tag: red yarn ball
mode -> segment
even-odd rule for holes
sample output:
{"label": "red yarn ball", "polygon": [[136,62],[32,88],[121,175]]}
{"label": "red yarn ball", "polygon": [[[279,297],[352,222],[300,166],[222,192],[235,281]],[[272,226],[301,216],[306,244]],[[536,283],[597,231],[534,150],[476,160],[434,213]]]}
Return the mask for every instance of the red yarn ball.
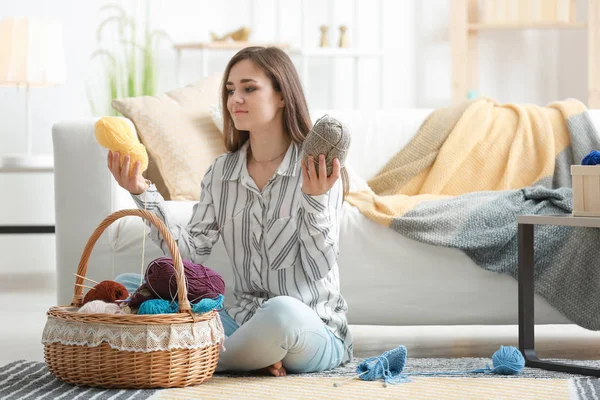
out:
{"label": "red yarn ball", "polygon": [[84,297],[83,304],[87,303],[94,300],[101,300],[108,303],[114,303],[118,300],[124,300],[128,298],[129,294],[125,286],[120,283],[113,281],[106,280],[101,282],[88,291]]}

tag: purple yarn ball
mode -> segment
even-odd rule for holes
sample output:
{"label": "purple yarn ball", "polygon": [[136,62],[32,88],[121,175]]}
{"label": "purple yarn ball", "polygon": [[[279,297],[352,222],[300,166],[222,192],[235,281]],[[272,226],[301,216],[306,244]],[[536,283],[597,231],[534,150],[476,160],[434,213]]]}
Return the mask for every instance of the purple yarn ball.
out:
{"label": "purple yarn ball", "polygon": [[[179,301],[177,294],[177,285],[173,260],[169,257],[161,257],[150,262],[146,270],[145,279],[145,283],[131,296],[130,303],[130,307],[137,308],[142,303],[148,299],[159,298],[166,300],[175,300]],[[183,260],[184,273],[186,280],[189,301],[194,304],[204,298],[215,298],[220,294],[225,295],[225,284],[223,278],[216,272],[202,265],[194,263],[188,260]]]}

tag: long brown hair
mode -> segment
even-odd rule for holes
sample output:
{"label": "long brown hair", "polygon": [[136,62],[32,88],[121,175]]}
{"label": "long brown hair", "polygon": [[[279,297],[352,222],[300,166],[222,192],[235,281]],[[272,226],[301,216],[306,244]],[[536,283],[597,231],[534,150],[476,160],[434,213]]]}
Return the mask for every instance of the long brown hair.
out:
{"label": "long brown hair", "polygon": [[[270,80],[274,90],[282,95],[285,104],[283,112],[283,129],[290,136],[291,140],[299,144],[303,143],[312,126],[307,103],[297,71],[292,61],[286,52],[276,47],[253,46],[245,48],[236,53],[226,66],[221,84],[221,103],[223,111],[223,134],[225,147],[230,152],[234,152],[240,149],[249,138],[249,132],[236,129],[231,116],[227,109],[228,93],[226,85],[232,67],[240,61],[248,59],[261,69]],[[349,181],[346,169],[342,168],[341,174],[345,195],[348,191]]]}

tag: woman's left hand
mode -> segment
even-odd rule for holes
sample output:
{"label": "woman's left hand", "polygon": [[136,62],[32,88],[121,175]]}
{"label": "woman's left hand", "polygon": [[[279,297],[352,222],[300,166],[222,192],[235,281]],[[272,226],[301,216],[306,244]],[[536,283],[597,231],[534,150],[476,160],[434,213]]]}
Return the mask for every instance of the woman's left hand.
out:
{"label": "woman's left hand", "polygon": [[325,160],[325,156],[321,154],[319,157],[319,170],[317,176],[314,159],[311,155],[309,158],[309,166],[307,167],[305,160],[302,158],[302,175],[303,177],[302,190],[306,195],[317,196],[327,193],[333,186],[339,177],[340,175],[340,164],[337,158],[333,160],[333,167],[331,175],[327,177],[327,170]]}

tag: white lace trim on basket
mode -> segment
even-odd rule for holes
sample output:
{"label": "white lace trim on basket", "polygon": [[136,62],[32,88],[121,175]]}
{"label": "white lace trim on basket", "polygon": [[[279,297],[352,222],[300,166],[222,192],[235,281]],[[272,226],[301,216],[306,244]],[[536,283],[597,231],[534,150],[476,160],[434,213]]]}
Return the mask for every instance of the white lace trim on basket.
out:
{"label": "white lace trim on basket", "polygon": [[66,345],[75,345],[93,347],[99,346],[105,341],[112,348],[124,351],[142,352],[163,351],[169,351],[175,349],[196,349],[222,343],[225,336],[218,313],[216,318],[195,323],[148,325],[143,324],[137,325],[89,323],[69,321],[49,316],[43,332],[42,344],[60,343]]}

